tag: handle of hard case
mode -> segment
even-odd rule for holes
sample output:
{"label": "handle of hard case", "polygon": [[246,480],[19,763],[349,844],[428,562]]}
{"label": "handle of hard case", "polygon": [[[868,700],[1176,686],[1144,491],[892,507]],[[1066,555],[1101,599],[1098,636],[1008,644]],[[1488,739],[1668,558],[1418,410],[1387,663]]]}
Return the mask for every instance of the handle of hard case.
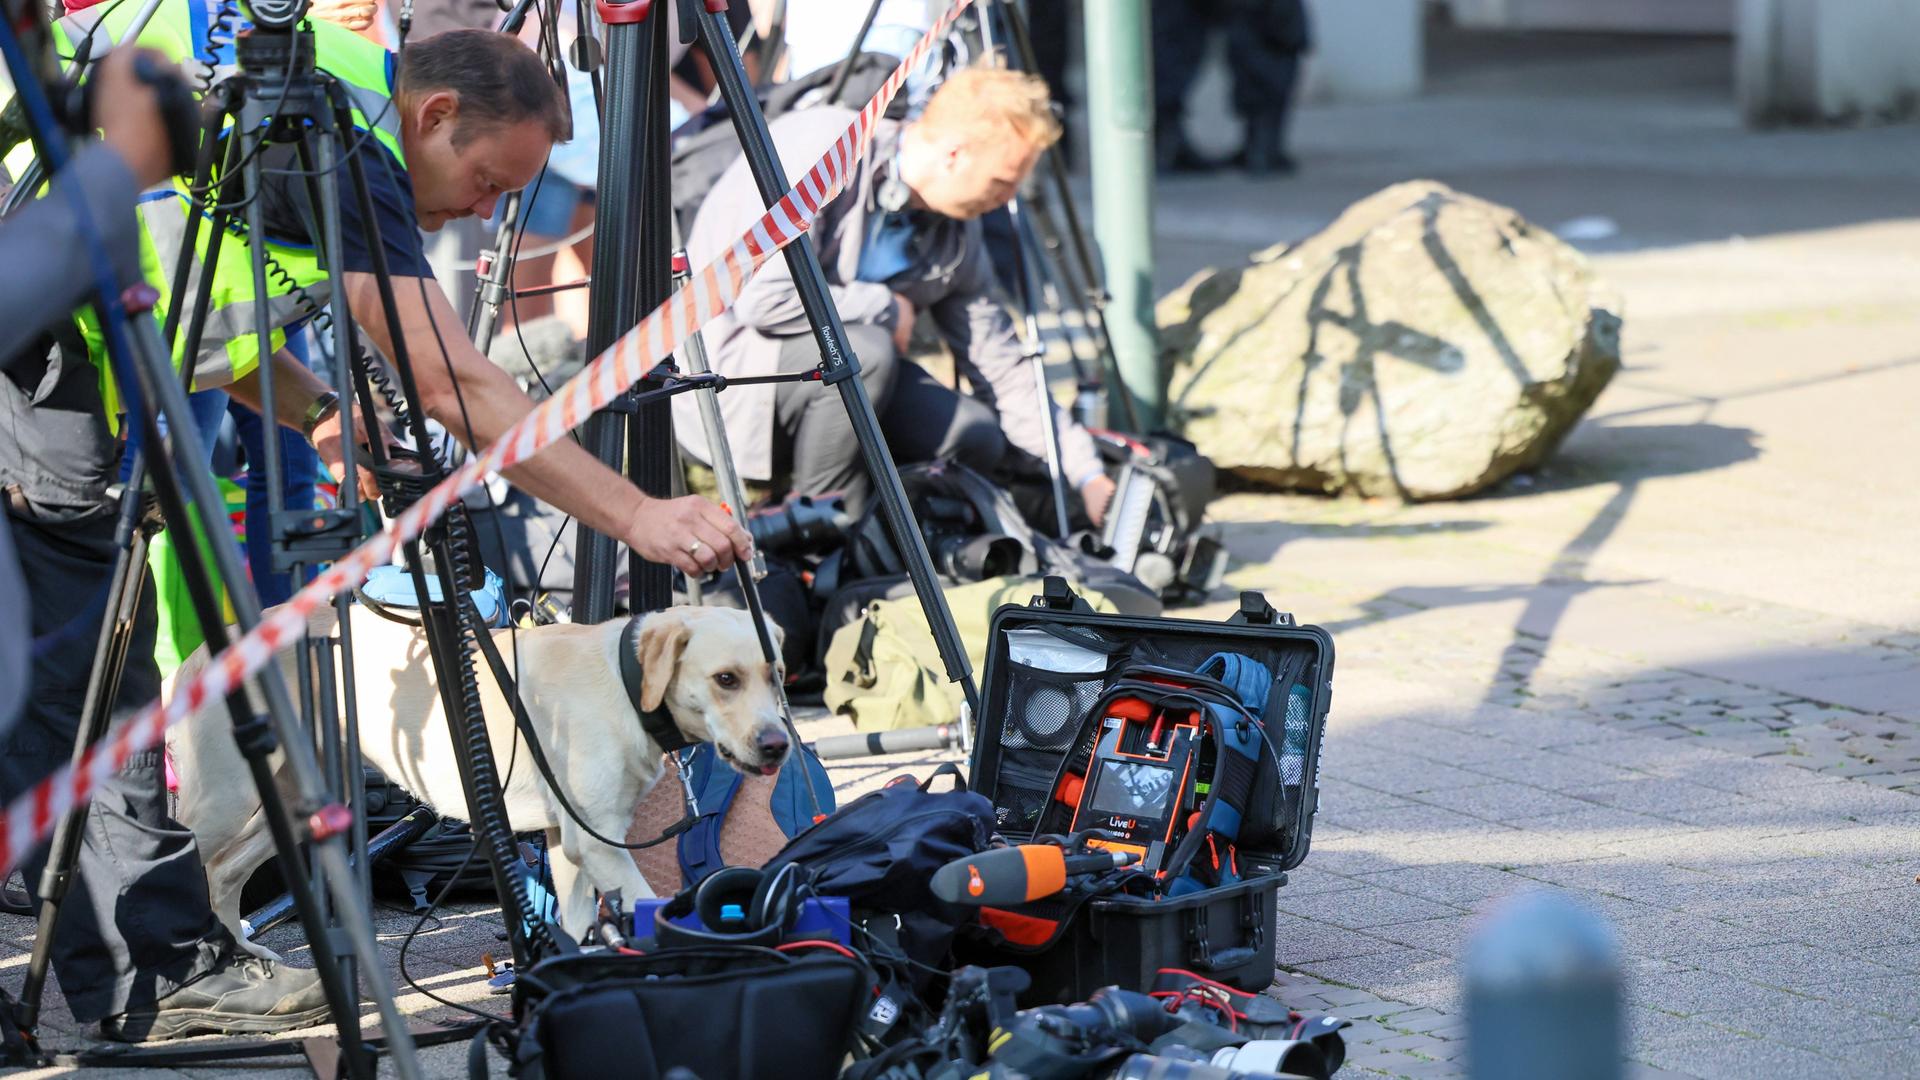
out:
{"label": "handle of hard case", "polygon": [[1259,591],[1243,591],[1240,595],[1240,609],[1226,621],[1233,624],[1264,626],[1296,626],[1292,613],[1277,611]]}
{"label": "handle of hard case", "polygon": [[1200,971],[1228,972],[1238,968],[1255,957],[1255,950],[1250,947],[1237,947],[1214,951],[1196,947],[1190,957],[1190,964]]}
{"label": "handle of hard case", "polygon": [[1094,614],[1093,607],[1073,590],[1065,578],[1055,575],[1043,577],[1041,593],[1034,596],[1029,602],[1030,607]]}
{"label": "handle of hard case", "polygon": [[952,777],[954,782],[953,791],[965,793],[969,790],[967,778],[958,765],[952,762],[947,762],[941,764],[918,785],[921,792],[929,792],[935,781],[943,775]]}

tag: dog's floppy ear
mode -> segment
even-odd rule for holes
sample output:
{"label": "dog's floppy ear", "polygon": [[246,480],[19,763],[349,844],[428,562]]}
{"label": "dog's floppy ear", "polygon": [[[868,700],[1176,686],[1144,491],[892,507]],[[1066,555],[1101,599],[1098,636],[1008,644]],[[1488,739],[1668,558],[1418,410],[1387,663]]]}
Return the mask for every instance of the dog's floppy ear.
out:
{"label": "dog's floppy ear", "polygon": [[682,616],[669,610],[647,616],[638,635],[637,647],[642,670],[641,709],[649,711],[660,707],[691,635],[690,627]]}

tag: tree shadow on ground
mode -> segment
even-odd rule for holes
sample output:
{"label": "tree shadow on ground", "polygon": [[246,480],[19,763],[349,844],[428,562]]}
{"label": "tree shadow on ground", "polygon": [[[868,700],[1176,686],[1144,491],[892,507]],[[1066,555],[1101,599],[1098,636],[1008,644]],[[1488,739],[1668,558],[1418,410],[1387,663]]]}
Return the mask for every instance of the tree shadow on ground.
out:
{"label": "tree shadow on ground", "polygon": [[[1385,590],[1363,605],[1368,614],[1326,626],[1334,633],[1354,630],[1404,615],[1437,607],[1525,600],[1497,670],[1506,671],[1519,689],[1526,690],[1554,632],[1575,597],[1591,589],[1645,584],[1644,580],[1590,582],[1585,574],[1594,556],[1614,534],[1645,481],[1722,469],[1758,458],[1760,453],[1753,430],[1712,424],[1623,426],[1587,423],[1561,452],[1561,463],[1543,479],[1518,490],[1515,494],[1573,490],[1606,481],[1617,486],[1613,493],[1563,546],[1537,580],[1504,585]],[[1273,559],[1288,540],[1313,535],[1324,526],[1288,526],[1264,523],[1237,536],[1231,524],[1223,528],[1237,557],[1257,564]],[[1361,539],[1382,535],[1415,535],[1430,531],[1476,531],[1490,527],[1487,521],[1462,520],[1411,525],[1400,523],[1331,527],[1339,534]],[[1496,679],[1484,692],[1487,700],[1506,688]],[[1489,494],[1476,502],[1500,498]]]}
{"label": "tree shadow on ground", "polygon": [[[1687,1068],[1686,1053],[1720,1064],[1698,1075],[1833,1076],[1799,1055],[1841,1057],[1864,1041],[1860,1030],[1880,1030],[1874,1075],[1913,1075],[1920,1064],[1920,950],[1906,942],[1916,860],[1911,840],[1919,798],[1793,768],[1788,757],[1756,758],[1706,747],[1689,737],[1625,736],[1586,719],[1462,708],[1422,709],[1329,727],[1312,850],[1280,897],[1279,966],[1443,1012],[1460,1008],[1457,961],[1484,911],[1506,894],[1538,887],[1559,890],[1603,916],[1616,930],[1636,1024],[1633,1056],[1669,1068]],[[1834,1021],[1815,1025],[1759,1024],[1759,1015],[1783,1009],[1820,1011]],[[1731,1060],[1760,1054],[1756,1031],[1782,1055],[1778,1069],[1736,1070]],[[1699,1036],[1693,1047],[1669,1045],[1680,1027]]]}
{"label": "tree shadow on ground", "polygon": [[1514,476],[1465,502],[1492,500],[1580,489],[1604,483],[1630,483],[1711,472],[1756,460],[1762,456],[1759,433],[1751,429],[1704,422],[1684,424],[1620,424],[1591,419],[1580,424],[1544,466]]}

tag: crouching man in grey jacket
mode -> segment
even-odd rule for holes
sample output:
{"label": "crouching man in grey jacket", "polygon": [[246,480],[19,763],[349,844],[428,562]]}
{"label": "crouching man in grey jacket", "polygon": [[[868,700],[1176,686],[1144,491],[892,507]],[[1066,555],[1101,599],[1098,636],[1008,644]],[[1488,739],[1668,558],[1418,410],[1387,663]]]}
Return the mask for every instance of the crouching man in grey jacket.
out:
{"label": "crouching man in grey jacket", "polygon": [[[989,470],[1013,447],[1043,459],[1046,453],[1042,408],[1054,408],[1065,472],[1098,523],[1113,492],[1088,432],[1039,394],[1008,312],[993,294],[993,275],[977,218],[1008,203],[1061,130],[1043,81],[1029,74],[980,66],[955,73],[935,92],[920,119],[905,125],[883,120],[842,194],[821,211],[810,231],[890,449],[901,463],[949,457]],[[794,494],[844,493],[856,513],[871,490],[839,393],[816,382],[731,387],[719,397],[738,468],[744,477],[765,482],[784,474]],[[785,261],[775,257],[704,332],[716,372],[733,378],[806,370],[818,365],[819,354]],[[766,211],[743,157],[723,174],[699,209],[687,243],[695,268],[717,257]],[[787,114],[771,126],[782,163],[797,180],[853,121],[853,111],[819,106]],[[962,396],[904,357],[913,327],[928,317],[951,349],[972,396]],[[675,398],[676,424],[684,450],[704,462],[708,455],[694,400]]]}

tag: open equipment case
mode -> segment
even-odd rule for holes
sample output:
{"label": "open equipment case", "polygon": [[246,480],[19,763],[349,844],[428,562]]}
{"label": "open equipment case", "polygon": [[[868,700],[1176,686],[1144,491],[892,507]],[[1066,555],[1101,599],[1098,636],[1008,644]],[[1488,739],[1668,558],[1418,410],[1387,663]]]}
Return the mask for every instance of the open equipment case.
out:
{"label": "open equipment case", "polygon": [[1267,689],[1253,790],[1237,844],[1238,880],[1175,896],[1149,897],[1119,893],[1039,899],[1014,909],[982,909],[982,925],[963,937],[959,954],[965,963],[1021,965],[1034,980],[1023,1003],[1080,1001],[1104,985],[1147,991],[1161,969],[1181,969],[1254,992],[1268,987],[1274,975],[1276,893],[1307,854],[1316,804],[1319,751],[1331,700],[1332,637],[1320,627],[1300,626],[1256,592],[1242,592],[1239,611],[1223,622],[1096,613],[1059,578],[1050,578],[1028,607],[1004,606],[992,618],[982,684],[982,715],[971,759],[972,788],[993,803],[998,833],[1014,844],[1068,832],[1058,792],[1065,760],[1078,753],[1084,766],[1089,726],[1112,723],[1091,715],[1123,670],[1195,671],[1213,655],[1228,651],[1249,658],[1263,668]]}

